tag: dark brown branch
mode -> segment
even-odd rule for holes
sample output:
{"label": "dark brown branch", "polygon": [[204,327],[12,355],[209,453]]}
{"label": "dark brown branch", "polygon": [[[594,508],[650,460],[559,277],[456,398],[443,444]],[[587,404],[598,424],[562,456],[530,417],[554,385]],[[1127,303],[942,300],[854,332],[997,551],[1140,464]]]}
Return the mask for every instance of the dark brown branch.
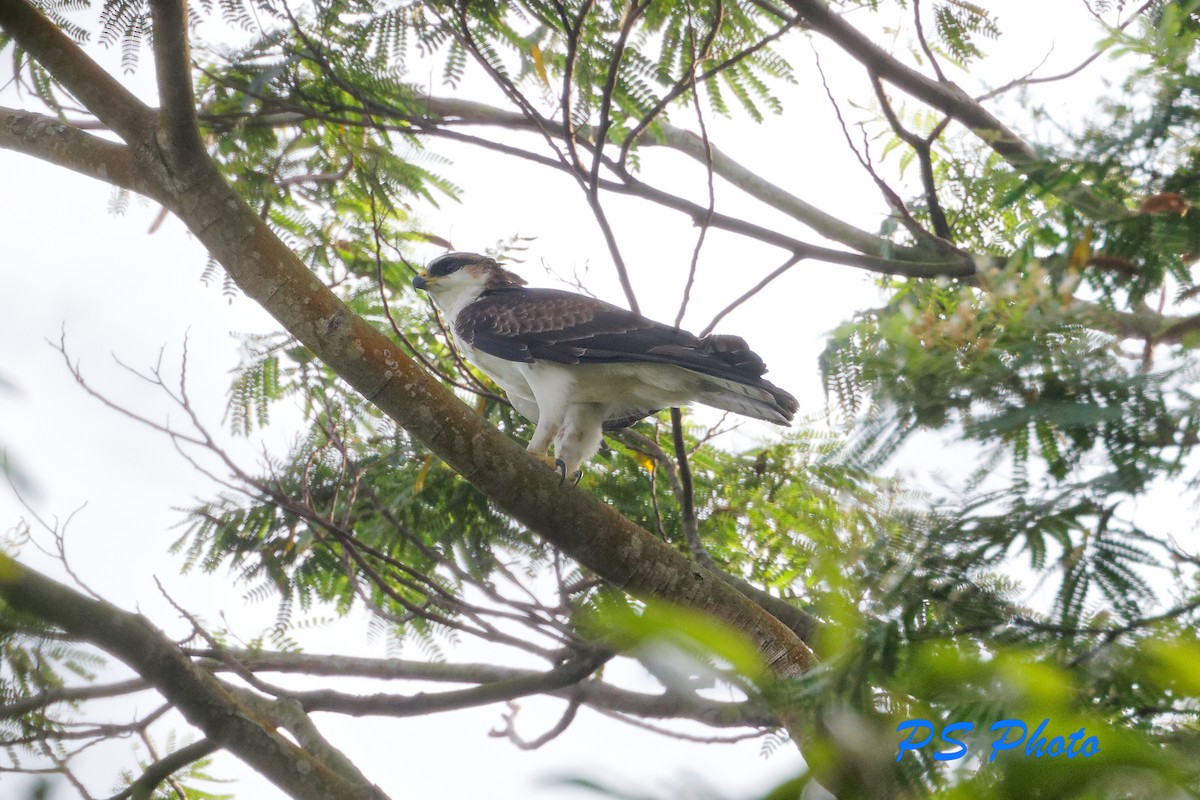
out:
{"label": "dark brown branch", "polygon": [[157,127],[160,145],[170,152],[194,152],[202,149],[192,85],[188,29],[188,17],[183,0],[151,0],[150,4],[153,28],[153,46],[157,84],[161,106],[159,110]]}
{"label": "dark brown branch", "polygon": [[[1078,74],[1088,67],[1107,51],[1108,47],[1098,47],[1094,52],[1076,66],[1061,73],[1049,76],[1035,77],[1031,73],[1002,85],[975,98],[976,102],[980,102],[993,98],[1018,87],[1042,83],[1056,82],[1070,78]],[[1115,30],[1120,31],[1125,29],[1136,19],[1156,4],[1159,0],[1148,0],[1138,8],[1125,20],[1116,26]]]}
{"label": "dark brown branch", "polygon": [[942,82],[947,82],[947,78],[942,69],[938,60],[929,44],[925,33],[920,10],[920,0],[913,0],[913,11],[914,23],[918,41],[922,50],[928,59],[932,68],[937,76],[938,80]]}
{"label": "dark brown branch", "polygon": [[47,741],[41,741],[38,748],[56,767],[55,772],[61,775],[71,784],[84,800],[92,800],[92,796],[82,782],[70,768],[67,762],[71,756],[62,757]]}
{"label": "dark brown branch", "polygon": [[335,774],[279,734],[267,730],[240,706],[217,680],[191,662],[169,639],[142,617],[128,613],[104,602],[96,601],[55,582],[7,557],[0,556],[0,595],[15,609],[33,614],[92,643],[129,665],[163,694],[193,724],[200,728],[207,737],[227,748],[293,797],[320,800],[331,797],[377,800],[385,796],[373,786],[354,785]]}
{"label": "dark brown branch", "polygon": [[[453,663],[355,657],[328,654],[290,653],[265,653],[241,650],[230,651],[240,665],[257,672],[272,672],[318,676],[359,677],[386,680],[414,680],[444,683],[495,684],[520,678],[536,678],[546,673],[482,663]],[[779,721],[757,702],[720,702],[681,692],[650,694],[622,689],[594,679],[546,692],[551,695],[568,698],[577,692],[589,707],[606,709],[643,717],[692,719],[716,727],[777,725]],[[210,670],[229,669],[221,659],[222,651],[210,649],[188,650],[193,657],[204,659],[198,663]]]}
{"label": "dark brown branch", "polygon": [[[625,11],[625,17],[609,65],[608,74],[602,90],[599,122],[594,135],[592,162],[585,188],[586,197],[604,237],[613,260],[615,269],[629,308],[636,313],[641,311],[626,264],[611,224],[600,200],[600,189],[599,174],[604,158],[604,150],[611,121],[612,96],[618,81],[621,63],[627,41],[637,20],[649,4],[649,0],[640,4],[635,0]],[[570,123],[570,109],[564,105],[564,124],[570,128],[572,146],[575,140],[575,132]],[[564,79],[564,83],[569,83],[574,77],[569,70]]]}
{"label": "dark brown branch", "polygon": [[879,174],[875,168],[870,155],[869,141],[865,128],[860,125],[863,141],[863,148],[860,152],[851,135],[849,126],[842,114],[840,105],[829,84],[818,53],[814,47],[815,65],[828,100],[832,108],[849,150],[853,153],[865,172],[869,175],[893,211],[898,221],[906,227],[917,241],[923,240],[937,242],[941,241],[927,230],[912,216],[902,198]]}
{"label": "dark brown branch", "polygon": [[[841,251],[808,243],[756,224],[717,212],[712,214],[710,224],[714,227],[745,235],[779,247],[803,259],[810,259],[848,266],[882,274],[912,277],[970,277],[976,273],[975,263],[969,255],[958,253],[928,260],[902,260]],[[698,222],[706,217],[706,208],[693,202],[647,185],[636,180],[631,180],[627,183],[609,185],[610,191],[642,197],[663,206],[684,212]]]}
{"label": "dark brown branch", "polygon": [[[898,88],[963,124],[1018,171],[1026,172],[1043,165],[1044,161],[1029,144],[954,83],[937,81],[904,64],[875,44],[864,34],[832,10],[821,0],[786,0],[787,4],[801,16],[812,29],[827,37],[867,69]],[[1074,187],[1064,192],[1064,197],[1083,213],[1099,221],[1119,219],[1129,216],[1131,212],[1122,205],[1097,197],[1084,187]]]}
{"label": "dark brown branch", "polygon": [[555,725],[545,733],[532,740],[524,740],[516,733],[515,722],[519,709],[517,705],[509,702],[509,711],[502,716],[506,726],[502,729],[489,731],[489,736],[506,738],[520,749],[525,750],[534,750],[543,746],[565,732],[575,718],[581,702],[579,696],[575,695],[570,698],[563,714]]}
{"label": "dark brown branch", "polygon": [[548,693],[578,683],[583,680],[612,656],[610,653],[580,656],[546,672],[520,675],[466,689],[406,696],[392,694],[352,695],[331,690],[290,693],[290,698],[298,701],[305,711],[332,711],[355,716],[380,715],[403,717],[456,710],[507,701],[528,695]]}
{"label": "dark brown branch", "polygon": [[41,693],[7,705],[0,706],[0,719],[16,717],[61,702],[73,702],[110,697],[138,692],[150,688],[148,683],[140,678],[110,684],[76,687],[66,687],[50,689]]}
{"label": "dark brown branch", "polygon": [[152,134],[155,113],[85,54],[83,50],[27,0],[4,0],[0,5],[0,27],[7,31],[17,43],[51,73],[75,97],[106,126],[130,144],[144,144]]}
{"label": "dark brown branch", "polygon": [[160,706],[145,716],[126,723],[107,723],[69,722],[48,717],[43,720],[46,724],[33,733],[22,736],[12,736],[0,739],[0,746],[7,747],[54,741],[57,745],[69,741],[90,740],[74,751],[80,752],[103,740],[130,736],[143,731],[167,714],[173,707],[168,703]]}
{"label": "dark brown branch", "polygon": [[[699,222],[699,231],[693,251],[679,308],[674,323],[676,328],[680,326],[687,310],[698,267],[699,260],[707,235],[716,204],[712,144],[708,133],[698,89],[693,79],[692,88],[692,96],[701,138],[704,146],[704,162],[707,196],[706,216]],[[694,76],[696,64],[701,57],[706,57],[721,23],[723,16],[723,5],[717,0],[715,19],[708,35],[700,50],[696,50],[694,25],[689,12],[689,37],[692,46],[690,75]]]}
{"label": "dark brown branch", "polygon": [[[553,4],[558,13],[566,42],[566,53],[560,97],[560,106],[563,117],[561,123],[562,137],[566,145],[568,155],[577,173],[581,176],[584,171],[577,149],[577,132],[573,124],[571,109],[571,92],[574,81],[574,71],[578,53],[579,33],[584,19],[593,5],[593,0],[586,0],[582,3],[574,20],[568,16],[566,6],[561,2],[555,0]],[[462,25],[466,28],[465,18]],[[581,185],[587,190],[581,179]]]}
{"label": "dark brown branch", "polygon": [[[682,469],[663,450],[656,441],[633,430],[625,430],[613,434],[629,446],[654,459],[663,469],[673,492],[679,501],[689,549],[700,564],[771,614],[807,642],[815,631],[818,621],[807,612],[726,571],[712,558],[699,537],[698,522],[695,516],[692,480],[689,467],[685,483]],[[682,440],[680,424],[675,420],[679,409],[672,409],[672,430],[675,450],[680,456],[679,464],[686,467],[688,454]]]}
{"label": "dark brown branch", "polygon": [[[593,156],[589,173],[588,186],[589,198],[593,200],[598,199],[599,176],[603,158],[603,153],[611,123],[611,109],[613,96],[620,74],[621,65],[628,39],[637,21],[649,4],[649,0],[642,4],[635,0],[624,10],[624,18],[608,65],[608,69],[602,89],[598,123],[594,136]],[[570,109],[564,105],[564,119],[570,120]],[[569,72],[564,80],[568,82],[574,79]]]}
{"label": "dark brown branch", "polygon": [[192,763],[208,756],[220,749],[218,744],[208,739],[203,739],[178,749],[148,766],[140,777],[131,784],[125,791],[113,796],[110,800],[151,800],[157,787],[177,772]]}
{"label": "dark brown branch", "polygon": [[692,556],[711,570],[720,571],[718,566],[700,540],[694,502],[694,489],[687,449],[685,445],[681,410],[674,406],[670,411],[675,459],[678,478],[678,499],[682,524],[687,544]]}
{"label": "dark brown branch", "polygon": [[[921,137],[904,126],[892,107],[890,101],[878,76],[872,76],[872,84],[884,115],[893,131],[912,148],[917,157],[926,201],[934,234],[942,239],[951,241],[951,234],[949,224],[938,197],[932,162],[932,143],[936,138]],[[941,125],[933,133],[940,133]]]}
{"label": "dark brown branch", "polygon": [[756,284],[717,313],[705,328],[698,334],[702,337],[711,333],[722,319],[738,307],[756,295],[777,278],[784,274],[800,261],[800,256],[794,255],[762,279]]}
{"label": "dark brown branch", "polygon": [[767,726],[763,726],[763,729],[752,732],[730,736],[700,736],[672,730],[637,719],[623,713],[600,710],[600,713],[635,727],[663,736],[701,744],[730,744],[755,738],[759,738],[768,733]]}

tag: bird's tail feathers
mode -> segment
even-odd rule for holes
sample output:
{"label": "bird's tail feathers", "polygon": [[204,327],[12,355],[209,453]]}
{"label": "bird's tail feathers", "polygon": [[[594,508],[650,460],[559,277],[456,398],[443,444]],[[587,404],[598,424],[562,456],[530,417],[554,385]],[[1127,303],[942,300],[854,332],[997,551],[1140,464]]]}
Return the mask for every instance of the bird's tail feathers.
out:
{"label": "bird's tail feathers", "polygon": [[699,402],[720,409],[785,426],[789,425],[799,407],[793,396],[769,382],[761,379],[754,385],[706,375],[705,386],[695,399]]}

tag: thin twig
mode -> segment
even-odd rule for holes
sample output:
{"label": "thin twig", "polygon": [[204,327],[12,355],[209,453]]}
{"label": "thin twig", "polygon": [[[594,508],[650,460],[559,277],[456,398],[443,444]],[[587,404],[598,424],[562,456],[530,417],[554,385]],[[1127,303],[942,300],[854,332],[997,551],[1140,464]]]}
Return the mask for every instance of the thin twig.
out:
{"label": "thin twig", "polygon": [[[1052,76],[1032,77],[1033,73],[1045,63],[1046,58],[1025,76],[1018,78],[974,98],[976,102],[982,102],[996,97],[1017,87],[1043,83],[1055,82],[1067,79],[1077,75],[1093,63],[1107,51],[1108,47],[1100,47],[1074,67],[1064,72]],[[1123,31],[1136,19],[1156,4],[1159,0],[1147,0],[1130,15],[1127,19],[1115,26],[1115,31]]]}
{"label": "thin twig", "polygon": [[785,273],[793,266],[803,260],[801,256],[793,254],[787,260],[752,287],[716,314],[710,322],[699,334],[702,338],[712,332],[720,321],[731,312],[761,291],[773,281]]}
{"label": "thin twig", "polygon": [[[711,142],[709,138],[698,87],[693,77],[692,94],[705,155],[704,161],[708,204],[705,215],[699,224],[699,229],[679,307],[675,320],[675,328],[680,327],[688,305],[696,275],[699,259],[715,210],[714,166]],[[701,54],[696,51],[695,32],[689,7],[689,38],[692,48],[692,60],[691,75],[695,75],[695,66]],[[717,7],[717,19],[704,46],[705,51],[712,43],[712,38],[719,25],[723,7],[718,0]]]}

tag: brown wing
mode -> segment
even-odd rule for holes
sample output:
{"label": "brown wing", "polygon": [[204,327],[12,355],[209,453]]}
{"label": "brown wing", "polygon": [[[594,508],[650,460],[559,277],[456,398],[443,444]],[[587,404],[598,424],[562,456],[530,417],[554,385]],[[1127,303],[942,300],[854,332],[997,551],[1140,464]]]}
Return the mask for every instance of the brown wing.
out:
{"label": "brown wing", "polygon": [[460,312],[454,324],[462,339],[481,351],[506,360],[528,362],[543,360],[566,364],[609,363],[663,363],[765,389],[773,395],[790,420],[798,405],[792,396],[762,378],[766,365],[739,336],[712,335],[701,339],[688,332],[659,323],[625,309],[582,295],[551,289],[507,288],[488,292]]}

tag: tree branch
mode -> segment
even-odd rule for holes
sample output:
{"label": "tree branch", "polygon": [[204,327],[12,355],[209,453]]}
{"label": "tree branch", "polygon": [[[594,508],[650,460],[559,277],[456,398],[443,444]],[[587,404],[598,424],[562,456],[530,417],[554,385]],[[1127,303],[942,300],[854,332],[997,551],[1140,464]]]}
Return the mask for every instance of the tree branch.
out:
{"label": "tree branch", "polygon": [[[847,223],[792,194],[736,161],[711,142],[706,146],[704,139],[691,131],[663,122],[659,125],[660,142],[653,138],[641,143],[640,148],[665,147],[685,155],[702,164],[707,164],[711,155],[712,170],[715,174],[749,195],[786,214],[821,235],[864,254],[877,256],[889,252],[896,261],[928,259],[931,254],[923,250],[899,246]],[[538,129],[523,115],[473,101],[427,96],[420,98],[430,113],[445,121],[457,120],[474,124],[496,125],[512,129]]]}
{"label": "tree branch", "polygon": [[[787,4],[799,14],[814,31],[821,33],[874,74],[964,125],[1019,172],[1027,172],[1046,163],[1030,145],[954,83],[934,80],[901,62],[872,42],[868,37],[830,9],[822,0],[786,0]],[[1097,197],[1084,187],[1075,186],[1064,191],[1063,197],[1081,212],[1098,221],[1109,221],[1128,217],[1132,212],[1119,204]]]}
{"label": "tree branch", "polygon": [[153,44],[157,84],[161,103],[157,126],[159,145],[170,151],[194,152],[202,148],[193,93],[187,24],[189,20],[182,0],[150,0],[153,29]]}
{"label": "tree branch", "polygon": [[404,717],[456,710],[507,701],[528,695],[548,693],[579,683],[598,668],[612,653],[575,658],[547,672],[534,672],[516,675],[465,689],[434,693],[420,693],[410,696],[390,694],[353,695],[331,690],[296,692],[289,694],[307,711],[330,711],[357,716],[380,714],[398,717]]}
{"label": "tree branch", "polygon": [[[1034,77],[1032,72],[989,91],[975,99],[979,102],[998,96],[1020,86],[1025,86],[1042,83],[1056,82],[1072,77],[1081,72],[1109,50],[1112,45],[1105,45],[1098,48],[1076,66],[1063,72],[1051,76]],[[1127,18],[1114,27],[1116,31],[1122,31],[1143,14],[1156,4],[1159,0],[1148,0],[1139,7]]]}
{"label": "tree branch", "polygon": [[894,110],[878,76],[873,75],[871,81],[882,110],[893,131],[915,151],[919,162],[921,178],[934,235],[949,242],[952,238],[949,224],[938,197],[932,161],[932,143],[944,128],[940,125],[935,127],[933,135],[929,138],[921,137],[904,127]]}
{"label": "tree branch", "polygon": [[314,725],[310,717],[297,702],[289,698],[271,699],[255,694],[249,690],[230,686],[231,693],[244,705],[273,726],[287,730],[304,751],[313,755],[323,765],[352,785],[369,785],[369,781],[359,770],[352,760],[327,740]]}
{"label": "tree branch", "polygon": [[65,88],[80,101],[103,123],[130,144],[144,143],[153,132],[154,112],[91,59],[65,34],[27,0],[4,0],[0,5],[0,27],[12,35],[15,41],[60,81]]}
{"label": "tree branch", "polygon": [[157,787],[175,773],[192,763],[206,757],[220,748],[214,740],[202,739],[177,750],[158,760],[145,769],[142,775],[130,785],[128,789],[114,796],[110,800],[151,800]]}
{"label": "tree branch", "polygon": [[[482,663],[456,663],[413,661],[390,658],[379,659],[337,655],[236,650],[227,652],[243,667],[256,672],[272,672],[318,676],[359,677],[386,680],[415,680],[436,682],[474,684],[498,683],[523,678],[536,678],[546,673]],[[549,690],[544,693],[565,698],[577,693],[587,706],[644,717],[693,719],[715,727],[778,726],[778,719],[756,701],[721,702],[679,692],[652,694],[623,689],[594,679]],[[200,667],[220,671],[231,669],[222,659],[222,653],[209,649],[187,651],[194,657],[201,658]]]}
{"label": "tree branch", "polygon": [[[777,679],[795,678],[816,664],[813,652],[789,628],[716,576],[617,513],[610,505],[574,487],[561,485],[558,474],[488,423],[402,352],[401,348],[352,311],[304,265],[228,184],[207,155],[198,151],[168,165],[146,153],[142,168],[171,209],[222,266],[246,296],[260,303],[284,328],[354,388],[487,496],[498,508],[616,586],[635,596],[677,603],[723,621],[755,645],[768,671]],[[235,705],[218,684],[195,677],[192,665],[178,663],[176,652],[161,652],[166,643],[153,640],[165,661],[159,664],[123,647],[121,656],[137,663],[157,686],[177,677],[205,693],[205,703],[184,697],[186,711],[214,738],[235,737],[240,757],[250,759],[275,781],[295,781],[297,752],[289,743],[230,713]],[[33,602],[25,588],[36,579],[24,571],[1,586],[7,596],[36,607],[39,615],[118,648],[124,643],[104,639],[106,620],[97,617],[75,618],[62,603]],[[804,733],[800,716],[781,704],[779,713],[798,740]],[[330,785],[328,794],[368,797],[367,788]],[[73,69],[76,63],[47,56],[51,74]],[[27,2],[5,2],[0,20],[9,21],[13,7],[27,8]],[[86,102],[94,114],[105,96],[88,91]],[[296,796],[312,796],[312,775]]]}
{"label": "tree branch", "polygon": [[532,740],[525,740],[516,733],[515,722],[519,707],[514,703],[509,703],[509,710],[503,717],[505,724],[505,728],[491,731],[489,736],[506,738],[520,749],[525,750],[531,750],[538,749],[559,736],[567,729],[574,720],[581,702],[577,695],[573,695],[568,701],[567,707],[557,723],[545,733]]}
{"label": "tree branch", "polygon": [[745,302],[760,292],[773,281],[785,273],[800,261],[800,256],[793,255],[782,264],[762,279],[739,297],[732,301],[716,314],[705,328],[698,334],[702,337],[706,336],[713,331],[719,322],[723,318]]}
{"label": "tree branch", "polygon": [[[933,249],[898,245],[850,226],[753,174],[713,147],[713,172],[729,179],[734,185],[828,237],[859,251],[852,253],[814,245],[771,228],[718,212],[710,213],[706,206],[650,186],[625,173],[621,182],[602,178],[600,184],[605,191],[637,197],[688,215],[694,221],[754,239],[805,257],[888,275],[970,278],[977,271],[972,257],[947,247]],[[521,158],[579,177],[578,173],[565,159],[552,158],[450,129],[453,124],[495,125],[512,129],[536,131],[546,136],[549,121],[538,117],[535,124],[524,115],[472,101],[423,96],[421,100],[435,116],[435,120],[375,108],[373,115],[407,123],[401,130],[407,134],[415,133],[452,139]],[[664,126],[664,144],[703,162],[706,156],[703,140],[687,130]],[[362,125],[361,120],[288,112],[262,115],[262,125],[294,125],[313,115],[335,124]],[[931,236],[922,240],[936,242]]]}
{"label": "tree branch", "polygon": [[[688,506],[693,505],[690,469],[687,465],[687,450],[683,445],[676,417],[677,409],[672,409],[672,420],[674,444],[679,460],[679,466],[666,454],[656,441],[630,429],[618,432],[618,437],[631,447],[654,459],[664,470],[673,493],[678,497],[688,546],[695,559],[711,572],[774,616],[806,642],[810,641],[819,623],[811,614],[725,570],[712,558],[700,539],[694,509],[688,512]],[[686,469],[687,473],[686,483],[683,476]]]}
{"label": "tree branch", "polygon": [[157,192],[142,178],[135,165],[129,147],[90,134],[52,117],[27,111],[0,107],[0,147],[28,155],[92,178],[153,198]]}
{"label": "tree branch", "polygon": [[91,599],[0,554],[0,596],[15,609],[33,614],[91,643],[129,665],[166,697],[190,722],[202,730],[209,739],[228,749],[293,797],[305,800],[326,800],[329,796],[357,800],[379,800],[385,796],[373,786],[352,784],[276,733],[270,732],[229,693],[228,689],[186,657],[179,648],[143,617],[127,613],[107,603]]}
{"label": "tree branch", "polygon": [[76,687],[65,687],[50,689],[33,696],[0,707],[0,719],[13,718],[61,702],[74,702],[99,698],[105,698],[143,691],[151,687],[146,681],[139,678],[111,684]]}

